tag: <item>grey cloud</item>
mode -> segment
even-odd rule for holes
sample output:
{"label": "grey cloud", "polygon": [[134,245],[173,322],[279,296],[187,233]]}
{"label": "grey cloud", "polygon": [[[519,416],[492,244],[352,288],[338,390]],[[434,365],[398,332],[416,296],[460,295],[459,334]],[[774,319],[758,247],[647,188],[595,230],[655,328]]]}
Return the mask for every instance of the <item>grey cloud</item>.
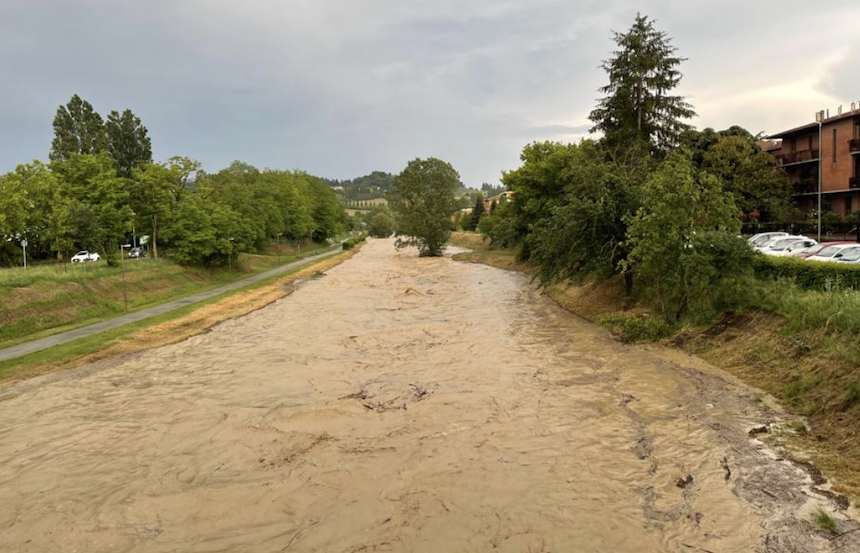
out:
{"label": "grey cloud", "polygon": [[[757,130],[772,125],[790,127],[794,122],[764,117],[758,105],[727,105],[719,100],[793,80],[814,66],[817,54],[809,44],[843,46],[826,21],[857,20],[855,2],[833,0],[826,13],[802,1],[786,0],[775,17],[772,6],[734,0],[716,4],[683,0],[614,1],[568,0],[326,0],[251,0],[155,0],[123,3],[106,0],[5,0],[0,6],[0,50],[9,54],[0,58],[0,170],[48,154],[54,110],[77,91],[101,112],[128,107],[140,115],[152,134],[157,158],[178,154],[199,158],[211,172],[238,158],[259,166],[302,168],[319,175],[344,178],[379,169],[397,172],[412,157],[434,155],[450,160],[469,184],[497,180],[501,171],[516,167],[523,144],[534,139],[568,140],[587,133],[588,125],[550,122],[585,122],[605,78],[597,65],[612,51],[611,30],[626,30],[637,9],[654,17],[688,58],[682,92],[699,104],[697,125],[723,127],[736,122]],[[831,95],[852,94],[850,79],[836,75],[820,87]],[[809,109],[798,99],[797,116],[802,119]]]}

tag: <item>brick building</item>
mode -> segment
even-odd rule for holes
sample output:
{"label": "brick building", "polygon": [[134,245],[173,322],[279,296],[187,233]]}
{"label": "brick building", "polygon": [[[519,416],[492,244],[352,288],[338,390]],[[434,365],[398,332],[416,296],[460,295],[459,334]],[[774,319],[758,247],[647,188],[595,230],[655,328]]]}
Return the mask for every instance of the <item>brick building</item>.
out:
{"label": "brick building", "polygon": [[829,207],[836,215],[845,216],[860,210],[860,105],[852,104],[850,110],[844,111],[840,107],[835,116],[823,111],[815,115],[815,122],[772,135],[767,142],[761,143],[764,149],[774,155],[786,171],[788,180],[792,184],[794,202],[804,213],[817,209],[819,177],[821,181],[822,204]]}

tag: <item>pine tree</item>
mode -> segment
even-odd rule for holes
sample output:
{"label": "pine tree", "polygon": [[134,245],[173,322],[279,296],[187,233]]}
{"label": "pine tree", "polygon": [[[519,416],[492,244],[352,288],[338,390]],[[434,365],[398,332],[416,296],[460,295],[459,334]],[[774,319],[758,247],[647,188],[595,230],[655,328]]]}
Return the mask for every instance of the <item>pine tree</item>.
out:
{"label": "pine tree", "polygon": [[467,229],[468,230],[472,231],[476,230],[481,218],[485,213],[485,208],[484,206],[483,195],[479,192],[476,197],[476,201],[474,207],[473,207],[471,216],[468,222]]}
{"label": "pine tree", "polygon": [[677,49],[666,34],[655,29],[654,21],[638,13],[634,23],[627,33],[614,33],[614,40],[618,47],[611,58],[600,65],[609,75],[609,84],[599,90],[604,95],[588,118],[595,124],[591,131],[602,131],[610,146],[627,146],[644,143],[659,151],[665,151],[677,144],[680,133],[691,128],[688,124],[681,122],[696,115],[690,104],[685,101],[684,97],[670,94],[679,84],[683,75],[677,67],[687,59],[676,56]]}

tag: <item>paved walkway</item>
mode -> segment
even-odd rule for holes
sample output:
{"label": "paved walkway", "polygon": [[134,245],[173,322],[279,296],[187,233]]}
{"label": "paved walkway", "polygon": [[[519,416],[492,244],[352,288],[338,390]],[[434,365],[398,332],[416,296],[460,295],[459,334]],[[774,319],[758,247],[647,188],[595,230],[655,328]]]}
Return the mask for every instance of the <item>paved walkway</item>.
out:
{"label": "paved walkway", "polygon": [[6,348],[0,350],[0,361],[12,359],[67,343],[86,337],[165,313],[181,307],[191,305],[268,278],[300,267],[329,256],[342,247],[338,245],[321,253],[301,259],[213,289],[184,297],[148,308],[123,315],[97,323]]}

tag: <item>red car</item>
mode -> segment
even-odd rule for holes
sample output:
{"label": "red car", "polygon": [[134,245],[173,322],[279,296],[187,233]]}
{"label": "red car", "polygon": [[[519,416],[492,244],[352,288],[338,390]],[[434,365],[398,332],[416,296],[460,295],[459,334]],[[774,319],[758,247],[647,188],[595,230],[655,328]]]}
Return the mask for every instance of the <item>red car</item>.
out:
{"label": "red car", "polygon": [[836,242],[823,242],[802,250],[792,253],[790,257],[807,258],[816,255],[827,247],[838,245],[846,245],[855,244],[855,242],[849,241],[838,241]]}

